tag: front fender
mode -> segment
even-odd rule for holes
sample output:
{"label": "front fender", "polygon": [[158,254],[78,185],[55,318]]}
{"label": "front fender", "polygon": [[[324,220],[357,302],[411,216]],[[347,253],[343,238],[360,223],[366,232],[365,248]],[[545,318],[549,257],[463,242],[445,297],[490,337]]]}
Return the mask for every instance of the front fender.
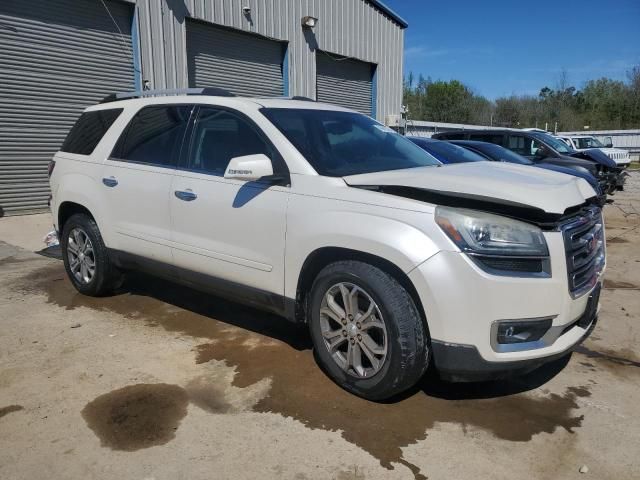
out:
{"label": "front fender", "polygon": [[285,296],[295,299],[298,282],[305,261],[313,252],[326,247],[335,247],[358,251],[383,258],[407,273],[440,250],[435,241],[422,229],[410,224],[401,218],[407,214],[424,216],[425,229],[432,223],[430,214],[411,212],[397,212],[394,218],[364,212],[342,211],[322,211],[312,214],[301,211],[289,213],[286,244],[285,289]]}

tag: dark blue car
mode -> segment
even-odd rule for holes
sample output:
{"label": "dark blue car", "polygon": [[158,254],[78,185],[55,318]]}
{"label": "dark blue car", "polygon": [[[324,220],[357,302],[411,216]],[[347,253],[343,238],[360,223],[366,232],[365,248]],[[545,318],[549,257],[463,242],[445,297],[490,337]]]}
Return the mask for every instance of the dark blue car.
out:
{"label": "dark blue car", "polygon": [[478,161],[485,161],[485,158],[467,149],[445,141],[434,140],[424,137],[419,137],[407,136],[407,138],[440,161],[445,164],[473,162]]}
{"label": "dark blue car", "polygon": [[485,142],[464,140],[452,141],[443,141],[422,137],[407,137],[407,138],[444,163],[459,163],[473,161],[499,161],[531,166],[559,172],[582,178],[592,186],[598,195],[602,204],[605,197],[602,192],[597,180],[589,171],[580,167],[565,167],[542,162],[534,162],[512,151],[498,145]]}

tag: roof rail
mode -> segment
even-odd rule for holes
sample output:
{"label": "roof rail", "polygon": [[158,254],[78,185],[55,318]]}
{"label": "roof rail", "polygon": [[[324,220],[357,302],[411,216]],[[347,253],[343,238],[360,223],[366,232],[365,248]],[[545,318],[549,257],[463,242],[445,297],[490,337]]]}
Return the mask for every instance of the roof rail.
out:
{"label": "roof rail", "polygon": [[215,87],[204,87],[200,88],[170,89],[147,90],[116,93],[110,94],[104,97],[99,103],[107,103],[121,100],[146,97],[158,96],[181,95],[202,95],[228,97],[235,97],[235,95],[227,90]]}
{"label": "roof rail", "polygon": [[291,96],[293,97],[288,97],[292,100],[305,101],[315,102],[317,101],[313,99],[305,96]]}

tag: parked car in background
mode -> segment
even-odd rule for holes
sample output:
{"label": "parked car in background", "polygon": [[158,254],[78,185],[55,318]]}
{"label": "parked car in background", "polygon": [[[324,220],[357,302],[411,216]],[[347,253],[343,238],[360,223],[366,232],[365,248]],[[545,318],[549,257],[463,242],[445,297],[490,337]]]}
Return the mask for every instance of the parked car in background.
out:
{"label": "parked car in background", "polygon": [[534,129],[529,130],[509,129],[485,129],[483,130],[460,130],[434,134],[433,138],[443,140],[473,140],[494,143],[513,151],[535,162],[554,163],[560,165],[564,162],[570,162],[574,166],[576,160],[585,161],[582,165],[590,171],[595,170],[595,175],[603,192],[610,195],[622,187],[627,173],[599,149],[592,149],[581,151],[576,151],[571,148],[563,141],[545,132]]}
{"label": "parked car in background", "polygon": [[618,164],[618,166],[625,168],[629,166],[631,159],[628,151],[616,148],[608,147],[593,136],[585,135],[574,135],[570,136],[556,136],[560,139],[565,142],[568,146],[577,151],[582,151],[595,148],[600,150],[608,156]]}
{"label": "parked car in background", "polygon": [[366,115],[332,105],[292,99],[236,97],[219,89],[191,89],[184,91],[151,91],[109,96],[82,114],[50,165],[51,207],[69,281],[82,295],[99,296],[113,292],[127,270],[143,270],[285,316],[292,321],[307,323],[318,362],[331,378],[349,392],[379,401],[413,387],[431,364],[444,377],[454,380],[476,380],[521,374],[567,354],[589,335],[596,323],[605,255],[603,218],[593,190],[583,179],[507,163],[473,162],[443,167],[432,155]]}
{"label": "parked car in background", "polygon": [[599,197],[600,204],[604,205],[606,201],[606,195],[601,190],[597,180],[588,170],[581,166],[561,166],[553,163],[541,162],[534,162],[512,151],[498,145],[491,143],[467,140],[452,140],[451,144],[464,148],[490,161],[496,161],[526,165],[576,176],[585,180],[590,184]]}
{"label": "parked car in background", "polygon": [[474,152],[445,141],[435,140],[425,137],[407,136],[408,139],[432,155],[441,162],[445,164],[485,161],[486,159]]}

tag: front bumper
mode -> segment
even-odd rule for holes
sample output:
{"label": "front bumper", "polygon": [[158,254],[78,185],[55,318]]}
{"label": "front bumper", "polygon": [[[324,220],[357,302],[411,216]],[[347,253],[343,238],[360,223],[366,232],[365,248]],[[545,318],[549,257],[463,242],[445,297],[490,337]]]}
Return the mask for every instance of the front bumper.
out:
{"label": "front bumper", "polygon": [[[416,288],[425,312],[433,346],[433,360],[437,368],[450,378],[497,376],[507,373],[533,369],[540,365],[565,354],[586,338],[597,314],[597,305],[590,304],[590,298],[599,287],[599,283],[576,298],[569,293],[566,253],[562,234],[558,232],[544,232],[550,253],[552,275],[548,278],[506,277],[488,274],[461,252],[441,251],[410,272],[409,276]],[[553,330],[557,333],[551,340],[530,345],[520,344],[524,348],[510,349],[496,348],[491,327],[498,321],[516,321],[551,317]],[[584,324],[584,315],[588,315],[589,325]]]}
{"label": "front bumper", "polygon": [[511,377],[526,374],[546,364],[561,358],[567,355],[578,347],[591,334],[597,322],[599,292],[594,296],[595,290],[591,295],[591,300],[595,299],[586,309],[582,316],[573,323],[563,329],[562,335],[572,329],[579,329],[581,335],[575,343],[565,350],[545,357],[526,360],[499,362],[493,362],[483,359],[475,346],[462,344],[448,343],[436,340],[432,341],[432,357],[436,368],[441,378],[449,381],[460,382],[485,381]]}

